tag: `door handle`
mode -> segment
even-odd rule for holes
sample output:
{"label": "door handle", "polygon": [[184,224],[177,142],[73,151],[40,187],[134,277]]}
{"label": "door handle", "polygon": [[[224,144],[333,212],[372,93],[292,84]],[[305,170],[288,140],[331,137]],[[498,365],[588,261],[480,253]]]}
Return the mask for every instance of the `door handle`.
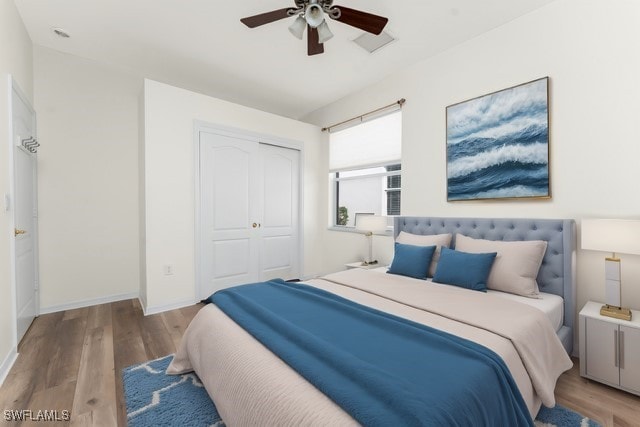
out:
{"label": "door handle", "polygon": [[18,228],[14,229],[14,236],[25,234],[28,232],[26,230],[16,229]]}
{"label": "door handle", "polygon": [[255,221],[252,225],[252,228],[259,228],[261,227],[261,223],[255,223]]}
{"label": "door handle", "polygon": [[614,365],[617,369],[619,366],[619,341],[618,330],[614,330]]}
{"label": "door handle", "polygon": [[619,334],[619,357],[618,357],[620,369],[624,369],[624,331],[620,331]]}

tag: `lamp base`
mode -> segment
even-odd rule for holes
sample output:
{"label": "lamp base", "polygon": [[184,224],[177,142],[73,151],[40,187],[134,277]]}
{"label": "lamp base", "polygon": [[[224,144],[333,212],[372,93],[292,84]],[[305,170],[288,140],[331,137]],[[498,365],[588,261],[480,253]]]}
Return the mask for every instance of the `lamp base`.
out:
{"label": "lamp base", "polygon": [[609,305],[603,305],[600,310],[600,315],[605,316],[616,318],[618,319],[630,321],[632,318],[632,313],[630,309],[626,308],[617,307]]}

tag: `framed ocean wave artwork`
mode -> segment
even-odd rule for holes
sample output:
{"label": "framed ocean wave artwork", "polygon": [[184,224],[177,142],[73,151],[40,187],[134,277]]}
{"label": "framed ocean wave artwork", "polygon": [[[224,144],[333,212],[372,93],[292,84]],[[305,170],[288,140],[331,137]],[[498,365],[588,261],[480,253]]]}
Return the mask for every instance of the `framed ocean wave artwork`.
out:
{"label": "framed ocean wave artwork", "polygon": [[526,83],[446,107],[447,141],[447,201],[457,201],[497,199],[550,198],[549,155],[549,137],[548,76]]}

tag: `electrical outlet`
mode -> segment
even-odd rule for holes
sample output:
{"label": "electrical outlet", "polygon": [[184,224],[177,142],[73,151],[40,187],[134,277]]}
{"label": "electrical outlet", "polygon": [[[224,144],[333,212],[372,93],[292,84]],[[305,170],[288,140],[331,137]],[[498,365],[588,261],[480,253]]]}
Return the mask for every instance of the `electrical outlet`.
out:
{"label": "electrical outlet", "polygon": [[171,265],[164,265],[163,268],[164,275],[173,275],[173,266]]}

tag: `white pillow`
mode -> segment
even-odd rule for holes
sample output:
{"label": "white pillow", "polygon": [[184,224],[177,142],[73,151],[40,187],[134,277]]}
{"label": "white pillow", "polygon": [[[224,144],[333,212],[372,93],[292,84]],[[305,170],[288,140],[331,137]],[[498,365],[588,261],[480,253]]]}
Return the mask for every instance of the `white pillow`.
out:
{"label": "white pillow", "polygon": [[436,245],[436,249],[432,258],[428,273],[428,277],[433,277],[440,255],[440,250],[442,246],[449,248],[453,234],[423,235],[417,235],[401,231],[397,237],[396,242],[403,244],[418,246],[431,246]]}
{"label": "white pillow", "polygon": [[536,280],[547,246],[547,241],[494,241],[472,238],[457,233],[455,249],[464,252],[477,253],[498,252],[487,281],[487,288],[533,298],[538,298],[538,285]]}

